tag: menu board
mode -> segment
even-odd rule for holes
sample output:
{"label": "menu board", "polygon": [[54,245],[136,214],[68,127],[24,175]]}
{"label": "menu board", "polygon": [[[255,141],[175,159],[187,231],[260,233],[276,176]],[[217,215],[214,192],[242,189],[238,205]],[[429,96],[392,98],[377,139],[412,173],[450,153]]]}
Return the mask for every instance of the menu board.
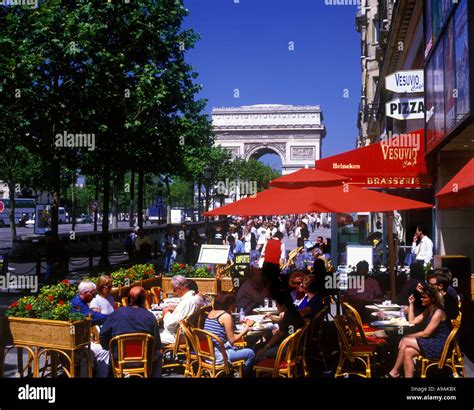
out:
{"label": "menu board", "polygon": [[222,245],[203,244],[201,247],[199,256],[198,261],[199,264],[217,264],[226,265],[228,258],[230,246],[228,245]]}
{"label": "menu board", "polygon": [[232,273],[234,278],[237,277],[243,277],[247,275],[250,270],[250,254],[248,253],[238,253],[234,254],[234,264],[232,268]]}

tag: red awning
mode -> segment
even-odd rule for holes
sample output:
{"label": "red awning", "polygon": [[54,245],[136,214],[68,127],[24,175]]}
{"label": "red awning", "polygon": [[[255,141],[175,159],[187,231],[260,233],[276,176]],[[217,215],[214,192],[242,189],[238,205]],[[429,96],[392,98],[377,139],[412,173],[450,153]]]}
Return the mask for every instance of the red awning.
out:
{"label": "red awning", "polygon": [[328,172],[333,172],[351,178],[350,184],[370,188],[430,188],[431,184],[428,178],[425,161],[425,151],[424,130],[418,130],[406,134],[402,134],[386,140],[353,150],[316,161],[316,169]]}
{"label": "red awning", "polygon": [[474,157],[435,195],[438,199],[438,205],[441,209],[474,207]]}
{"label": "red awning", "polygon": [[205,213],[206,216],[227,215],[238,215],[242,216],[257,215],[274,215],[301,214],[313,212],[378,212],[397,210],[429,208],[433,205],[365,189],[346,184],[332,187],[308,187],[296,189],[273,188],[260,192],[253,197],[249,197]]}
{"label": "red awning", "polygon": [[272,180],[269,185],[274,187],[287,188],[300,188],[310,186],[330,186],[341,185],[342,183],[350,180],[350,178],[319,170],[312,168],[304,168],[290,174]]}

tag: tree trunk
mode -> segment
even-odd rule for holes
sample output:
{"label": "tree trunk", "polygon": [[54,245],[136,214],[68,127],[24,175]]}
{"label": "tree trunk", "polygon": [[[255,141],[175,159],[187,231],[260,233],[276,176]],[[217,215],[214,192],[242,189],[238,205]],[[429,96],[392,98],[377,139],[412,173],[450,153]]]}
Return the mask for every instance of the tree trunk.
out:
{"label": "tree trunk", "polygon": [[51,230],[53,234],[58,235],[58,227],[59,221],[58,214],[60,202],[60,160],[57,152],[55,152],[51,166],[52,168],[52,192],[51,221]]}
{"label": "tree trunk", "polygon": [[[97,232],[98,219],[98,206],[94,211],[94,224],[93,231],[96,232]],[[99,201],[99,182],[98,178],[96,178],[95,183],[95,196],[94,200],[97,201]]]}
{"label": "tree trunk", "polygon": [[110,266],[110,262],[108,258],[109,242],[109,213],[110,191],[110,166],[108,165],[104,167],[103,174],[103,202],[102,206],[103,214],[102,224],[101,247],[101,257],[99,263],[100,266],[106,267]]}
{"label": "tree trunk", "polygon": [[71,230],[75,232],[76,220],[75,216],[76,206],[75,187],[76,177],[75,173],[73,173],[71,187],[71,210],[72,226]]}
{"label": "tree trunk", "polygon": [[171,222],[171,210],[172,206],[171,199],[171,192],[170,188],[169,179],[167,175],[165,179],[165,183],[167,190],[167,224],[170,224]]}
{"label": "tree trunk", "polygon": [[116,176],[113,180],[112,201],[112,229],[118,229],[118,193],[119,186],[121,183],[121,176]]}
{"label": "tree trunk", "polygon": [[137,223],[139,228],[143,228],[143,200],[144,178],[144,174],[143,170],[140,169],[138,172],[137,203]]}
{"label": "tree trunk", "polygon": [[134,215],[135,209],[134,211],[135,205],[134,201],[135,193],[135,174],[133,170],[130,173],[130,197],[129,218],[129,227],[133,227],[134,225]]}
{"label": "tree trunk", "polygon": [[202,215],[202,206],[201,189],[201,181],[199,178],[198,185],[198,221],[201,221]]}
{"label": "tree trunk", "polygon": [[10,202],[9,219],[12,241],[16,239],[17,239],[16,227],[15,214],[15,186],[14,182],[10,179],[7,183],[8,183],[9,193]]}

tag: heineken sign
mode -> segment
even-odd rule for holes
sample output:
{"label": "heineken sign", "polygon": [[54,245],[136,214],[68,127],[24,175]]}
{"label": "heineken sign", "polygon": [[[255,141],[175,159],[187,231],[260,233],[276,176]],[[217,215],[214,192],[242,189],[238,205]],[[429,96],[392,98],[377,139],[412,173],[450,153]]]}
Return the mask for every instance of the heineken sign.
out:
{"label": "heineken sign", "polygon": [[406,120],[423,119],[425,114],[424,103],[424,97],[418,97],[416,98],[398,98],[386,103],[386,115],[390,117],[394,118],[398,120]]}
{"label": "heineken sign", "polygon": [[406,71],[398,71],[390,75],[385,78],[385,88],[390,91],[401,94],[408,93],[419,93],[424,92],[424,70],[408,70]]}

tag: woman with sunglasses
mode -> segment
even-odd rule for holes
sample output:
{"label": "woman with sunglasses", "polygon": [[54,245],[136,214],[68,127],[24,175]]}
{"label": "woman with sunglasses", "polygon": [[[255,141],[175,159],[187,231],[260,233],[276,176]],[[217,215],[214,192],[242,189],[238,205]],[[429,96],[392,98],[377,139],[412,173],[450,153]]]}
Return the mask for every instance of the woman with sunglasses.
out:
{"label": "woman with sunglasses", "polygon": [[425,286],[421,295],[421,302],[425,309],[421,314],[415,317],[414,310],[415,297],[412,294],[409,298],[409,304],[408,319],[410,324],[418,324],[423,323],[424,329],[420,331],[406,336],[401,339],[397,358],[396,362],[392,370],[383,377],[387,378],[396,378],[400,377],[400,371],[403,365],[405,378],[409,378],[413,377],[414,371],[414,364],[413,359],[420,355],[432,358],[439,358],[450,331],[449,321],[443,309],[443,304],[441,295],[436,287],[432,286]]}
{"label": "woman with sunglasses", "polygon": [[112,288],[112,278],[106,275],[99,276],[97,283],[97,294],[94,298],[90,303],[90,308],[95,310],[103,314],[108,315],[114,312],[114,299],[111,294]]}
{"label": "woman with sunglasses", "polygon": [[288,285],[289,283],[291,297],[295,306],[299,306],[305,295],[305,292],[303,286],[303,279],[305,275],[303,271],[296,271],[290,275]]}

